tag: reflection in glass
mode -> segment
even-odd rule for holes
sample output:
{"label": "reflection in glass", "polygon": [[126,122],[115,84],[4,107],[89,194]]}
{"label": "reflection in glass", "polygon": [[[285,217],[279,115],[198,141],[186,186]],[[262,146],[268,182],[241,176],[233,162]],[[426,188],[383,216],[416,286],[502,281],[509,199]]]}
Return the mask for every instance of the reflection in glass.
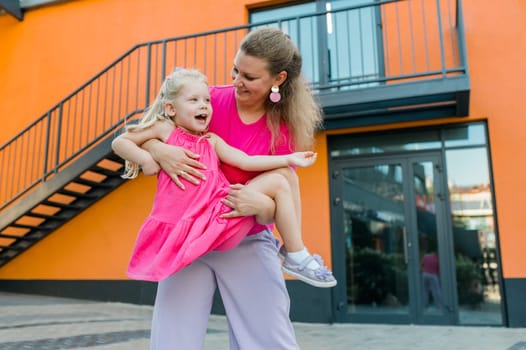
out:
{"label": "reflection in glass", "polygon": [[405,229],[405,220],[403,208],[402,171],[400,164],[386,164],[377,166],[345,169],[343,173],[344,177],[344,218],[346,247],[348,309],[351,313],[355,312],[368,313],[374,312],[395,313],[408,313],[408,290],[406,257],[404,253]]}
{"label": "reflection in glass", "polygon": [[373,136],[369,134],[358,135],[352,136],[352,143],[349,139],[349,135],[344,135],[336,136],[331,139],[331,157],[334,159],[342,157],[388,153],[440,149],[441,146],[440,135],[437,130],[422,130],[417,133],[410,131],[385,134],[378,136]]}
{"label": "reflection in glass", "polygon": [[473,145],[480,146],[480,145],[484,146],[486,143],[486,130],[484,124],[479,123],[462,126],[456,126],[453,128],[448,128],[444,130],[444,138],[446,147],[453,147]]}
{"label": "reflection in glass", "polygon": [[433,163],[429,161],[425,162],[421,162],[413,163],[413,182],[415,197],[415,204],[419,244],[420,278],[422,302],[422,307],[424,314],[445,313],[442,288],[443,283],[441,278],[438,245],[439,236],[444,233],[437,233],[437,218],[435,210],[435,200]]}
{"label": "reflection in glass", "polygon": [[460,324],[482,324],[501,325],[502,323],[496,240],[491,191],[486,147],[475,148],[446,151],[450,199],[453,222],[454,245],[455,249],[457,288],[459,308]]}

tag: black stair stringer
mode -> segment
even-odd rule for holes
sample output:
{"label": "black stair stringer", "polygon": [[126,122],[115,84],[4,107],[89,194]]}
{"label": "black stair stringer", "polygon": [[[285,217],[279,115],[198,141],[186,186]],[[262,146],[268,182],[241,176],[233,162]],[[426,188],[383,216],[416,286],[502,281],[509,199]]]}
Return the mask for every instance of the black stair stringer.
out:
{"label": "black stair stringer", "polygon": [[[62,169],[38,187],[34,189],[0,214],[0,266],[4,265],[51,233],[122,184],[125,180],[121,178],[123,161],[111,151],[112,135],[103,140],[66,167]],[[39,212],[44,205],[52,214]],[[82,187],[82,191],[74,189]],[[62,199],[57,201],[56,196]]]}

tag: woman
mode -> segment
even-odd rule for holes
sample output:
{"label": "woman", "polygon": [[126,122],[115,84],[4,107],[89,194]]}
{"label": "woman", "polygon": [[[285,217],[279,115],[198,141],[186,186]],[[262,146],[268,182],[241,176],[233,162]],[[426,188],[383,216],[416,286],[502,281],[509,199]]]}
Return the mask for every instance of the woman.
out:
{"label": "woman", "polygon": [[[152,325],[151,349],[202,349],[215,289],[219,288],[230,327],[230,345],[233,350],[299,349],[289,315],[290,301],[281,270],[278,254],[279,241],[272,235],[270,224],[274,215],[275,205],[269,197],[246,189],[242,184],[259,174],[223,165],[222,169],[229,181],[235,184],[224,202],[233,209],[229,217],[246,216],[258,214],[259,222],[236,248],[223,252],[210,252],[187,267],[159,283],[155,304]],[[233,85],[212,87],[210,91],[212,104],[215,114],[209,129],[231,145],[249,154],[285,154],[295,151],[309,150],[312,146],[314,133],[321,123],[321,111],[309,91],[301,73],[302,61],[299,51],[286,34],[275,28],[262,28],[249,33],[243,40],[234,60],[232,72]],[[204,168],[197,155],[187,150],[150,140],[144,146],[178,185],[186,181],[196,184],[204,178],[199,170]],[[301,213],[298,179],[293,169],[276,170],[286,177],[294,191],[296,213]],[[301,254],[308,254],[304,247],[291,247],[290,251]],[[286,265],[289,253],[283,252]]]}

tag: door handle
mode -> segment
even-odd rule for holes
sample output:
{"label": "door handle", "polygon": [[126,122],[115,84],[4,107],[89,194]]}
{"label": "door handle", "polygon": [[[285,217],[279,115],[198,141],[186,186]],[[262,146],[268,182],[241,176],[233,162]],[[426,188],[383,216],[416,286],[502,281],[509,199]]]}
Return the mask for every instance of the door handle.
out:
{"label": "door handle", "polygon": [[404,255],[404,259],[407,266],[408,263],[408,249],[407,251],[408,246],[407,239],[407,235],[405,225],[403,228],[403,237]]}

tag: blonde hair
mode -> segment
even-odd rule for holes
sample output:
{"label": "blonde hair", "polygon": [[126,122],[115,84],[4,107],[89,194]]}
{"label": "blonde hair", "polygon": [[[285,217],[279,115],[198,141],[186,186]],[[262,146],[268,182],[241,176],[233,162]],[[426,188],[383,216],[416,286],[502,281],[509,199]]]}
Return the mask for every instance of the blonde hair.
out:
{"label": "blonde hair", "polygon": [[323,120],[321,108],[314,98],[302,73],[302,58],[298,48],[291,40],[290,36],[276,28],[261,28],[248,33],[241,42],[240,49],[244,54],[261,59],[267,62],[267,68],[272,75],[276,75],[282,71],[287,71],[287,79],[280,86],[281,102],[274,103],[267,99],[265,107],[267,112],[267,124],[271,132],[272,138],[271,143],[273,151],[281,140],[280,125],[282,122],[288,127],[294,148],[299,151],[312,149],[314,142],[314,133],[321,128]]}
{"label": "blonde hair", "polygon": [[[158,121],[173,121],[170,117],[165,114],[165,104],[174,102],[176,98],[184,87],[189,81],[200,81],[208,85],[207,77],[197,70],[192,69],[176,68],[173,72],[166,77],[162,84],[159,92],[154,101],[146,110],[140,121],[136,124],[126,126],[126,132],[137,132],[152,127]],[[123,178],[130,179],[137,177],[140,169],[138,164],[126,160]]]}

